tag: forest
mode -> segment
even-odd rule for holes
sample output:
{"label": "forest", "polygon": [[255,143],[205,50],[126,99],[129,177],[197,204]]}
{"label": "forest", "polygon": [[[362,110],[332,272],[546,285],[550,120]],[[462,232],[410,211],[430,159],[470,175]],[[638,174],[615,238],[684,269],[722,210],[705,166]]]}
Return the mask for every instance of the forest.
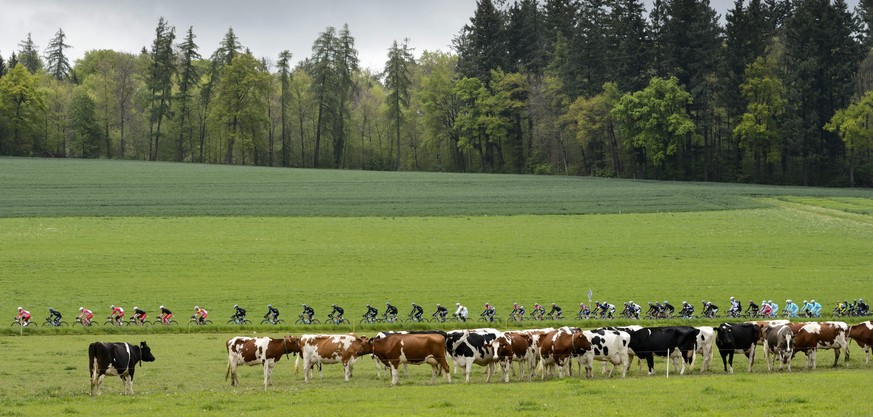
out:
{"label": "forest", "polygon": [[649,10],[642,0],[478,0],[476,10],[452,41],[452,50],[416,51],[413,39],[399,39],[387,46],[383,71],[360,68],[353,34],[348,26],[325,28],[312,43],[311,56],[294,58],[287,50],[274,57],[258,56],[231,27],[218,46],[198,46],[194,28],[159,19],[151,45],[134,54],[109,50],[90,50],[72,64],[68,57],[71,46],[61,27],[43,49],[26,33],[17,50],[0,57],[0,156],[122,159],[311,168],[504,173],[829,186],[873,187],[873,0],[862,0],[851,10],[844,0],[737,0],[722,18],[706,0],[656,0]]}

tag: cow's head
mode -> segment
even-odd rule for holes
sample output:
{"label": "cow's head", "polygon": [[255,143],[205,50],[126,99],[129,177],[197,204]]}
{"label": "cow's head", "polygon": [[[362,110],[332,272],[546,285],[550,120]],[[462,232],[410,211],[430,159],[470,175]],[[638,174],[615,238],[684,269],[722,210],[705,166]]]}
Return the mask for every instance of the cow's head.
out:
{"label": "cow's head", "polygon": [[788,364],[791,359],[793,354],[795,341],[794,342],[793,333],[788,327],[784,327],[785,331],[780,335],[785,339],[779,342],[785,344],[781,353],[782,355],[782,364]]}
{"label": "cow's head", "polygon": [[286,354],[290,353],[297,354],[301,353],[301,346],[300,339],[294,336],[286,335],[284,338],[284,349]]}
{"label": "cow's head", "polygon": [[729,346],[734,346],[734,341],[733,326],[728,323],[722,323],[717,329],[717,339],[722,345]]}
{"label": "cow's head", "polygon": [[155,361],[155,357],[152,354],[150,348],[146,343],[147,342],[143,341],[140,344],[141,357],[141,361],[150,362],[151,362]]}
{"label": "cow's head", "polygon": [[492,343],[491,342],[494,352],[494,359],[502,359],[511,358],[513,354],[512,346],[510,337],[506,336],[496,338]]}
{"label": "cow's head", "polygon": [[592,347],[590,342],[585,335],[581,332],[577,332],[572,335],[571,343],[573,352],[579,354],[592,350]]}
{"label": "cow's head", "polygon": [[373,353],[372,340],[365,336],[361,336],[356,338],[360,348],[356,354],[359,356]]}

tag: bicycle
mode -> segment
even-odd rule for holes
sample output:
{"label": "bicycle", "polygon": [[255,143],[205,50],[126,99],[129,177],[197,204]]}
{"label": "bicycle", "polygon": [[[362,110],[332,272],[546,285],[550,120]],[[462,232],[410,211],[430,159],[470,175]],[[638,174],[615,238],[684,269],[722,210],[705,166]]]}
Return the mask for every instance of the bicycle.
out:
{"label": "bicycle", "polygon": [[362,320],[359,321],[360,324],[370,324],[379,323],[383,320],[375,316],[364,315]]}
{"label": "bicycle", "polygon": [[137,327],[151,326],[153,322],[145,321],[140,321],[135,318],[136,317],[131,317],[127,323],[128,326],[139,326]]}
{"label": "bicycle", "polygon": [[510,322],[520,322],[524,321],[524,317],[522,315],[518,314],[511,314],[508,319],[507,321]]}
{"label": "bicycle", "polygon": [[428,319],[429,322],[438,323],[443,323],[447,321],[447,317],[444,315],[433,315],[431,319]]}
{"label": "bicycle", "polygon": [[230,320],[229,320],[225,323],[228,325],[251,325],[253,324],[250,320],[246,320],[244,316],[237,316],[233,315],[235,316],[230,316]]}
{"label": "bicycle", "polygon": [[318,319],[308,318],[303,318],[306,317],[302,313],[296,321],[295,320],[295,324],[299,325],[300,324],[320,324],[320,322]]}
{"label": "bicycle", "polygon": [[387,314],[383,314],[383,322],[388,323],[403,322],[398,319],[395,315],[391,314],[390,315],[386,313]]}
{"label": "bicycle", "polygon": [[107,317],[107,319],[103,324],[103,326],[123,326],[127,324],[126,322],[122,321],[117,321],[113,318],[111,317]]}
{"label": "bicycle", "polygon": [[188,326],[207,325],[211,325],[214,323],[210,320],[206,319],[201,321],[200,319],[195,316],[192,316],[188,323]]}
{"label": "bicycle", "polygon": [[417,322],[426,322],[426,318],[425,320],[423,317],[410,314],[405,321],[408,322],[414,323]]}
{"label": "bicycle", "polygon": [[284,325],[287,323],[282,319],[277,319],[265,318],[259,323],[262,325]]}
{"label": "bicycle", "polygon": [[92,321],[85,322],[81,317],[77,317],[74,322],[72,326],[91,327],[94,325]]}
{"label": "bicycle", "polygon": [[555,321],[558,320],[562,320],[566,318],[562,316],[563,315],[559,316],[555,313],[551,314],[549,314],[546,318],[546,319]]}
{"label": "bicycle", "polygon": [[42,327],[67,327],[70,325],[66,322],[61,320],[54,321],[51,317],[47,317],[42,325]]}
{"label": "bicycle", "polygon": [[171,319],[167,322],[164,322],[162,319],[158,318],[152,323],[156,326],[158,325],[162,325],[169,326],[178,325],[178,321]]}
{"label": "bicycle", "polygon": [[13,327],[17,327],[15,326],[22,327],[26,327],[30,325],[32,323],[29,321],[21,321],[17,319],[15,319],[11,324],[10,326]]}
{"label": "bicycle", "polygon": [[483,322],[498,323],[498,324],[502,322],[502,320],[498,317],[492,317],[490,318],[486,316],[480,316],[480,317],[477,322]]}
{"label": "bicycle", "polygon": [[340,325],[345,324],[347,325],[351,323],[346,319],[342,317],[336,317],[329,315],[328,317],[330,322],[336,325]]}

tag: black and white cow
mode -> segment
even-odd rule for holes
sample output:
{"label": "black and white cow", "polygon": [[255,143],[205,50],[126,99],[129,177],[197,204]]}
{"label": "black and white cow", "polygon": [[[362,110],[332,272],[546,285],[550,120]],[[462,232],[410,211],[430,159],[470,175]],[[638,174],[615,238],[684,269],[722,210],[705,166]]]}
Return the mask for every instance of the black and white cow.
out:
{"label": "black and white cow", "polygon": [[579,356],[580,368],[584,367],[588,378],[593,378],[592,365],[594,360],[604,361],[604,364],[608,362],[613,365],[608,376],[612,377],[617,366],[621,366],[621,375],[624,379],[629,364],[628,351],[630,343],[630,334],[626,331],[615,329],[597,329],[589,331],[582,331],[583,335],[587,338],[592,348]]}
{"label": "black and white cow", "polygon": [[[629,346],[637,357],[647,361],[648,371],[650,375],[654,373],[654,356],[665,356],[672,355],[674,351],[679,350],[681,354],[678,358],[673,358],[675,366],[681,366],[680,373],[684,373],[685,365],[694,359],[693,353],[696,349],[696,340],[699,330],[689,326],[669,326],[667,327],[650,327],[630,332],[631,340]],[[685,360],[678,363],[680,358]]]}
{"label": "black and white cow", "polygon": [[763,342],[765,358],[769,371],[773,370],[777,356],[780,360],[780,365],[779,370],[781,371],[786,363],[790,372],[791,370],[791,359],[793,355],[794,341],[794,335],[790,327],[786,325],[766,326],[763,332]]}
{"label": "black and white cow", "polygon": [[733,373],[733,369],[732,365],[734,354],[738,352],[743,353],[747,356],[749,360],[748,371],[751,372],[755,357],[756,348],[757,344],[761,337],[761,332],[760,328],[757,324],[747,323],[724,323],[716,329],[716,343],[723,361],[725,372]]}
{"label": "black and white cow", "polygon": [[128,393],[133,396],[133,380],[136,366],[140,361],[153,362],[155,358],[144,340],[138,345],[133,345],[121,342],[111,343],[95,342],[89,345],[90,396],[101,394],[101,385],[105,375],[120,376],[122,383],[122,395]]}
{"label": "black and white cow", "polygon": [[[457,366],[464,370],[466,383],[469,383],[470,374],[473,364],[485,366],[487,370],[486,382],[490,382],[491,377],[499,361],[498,350],[503,346],[511,346],[511,340],[501,333],[490,328],[485,331],[455,331],[447,333],[446,344],[446,350]],[[504,372],[504,379],[507,383],[510,375]]]}

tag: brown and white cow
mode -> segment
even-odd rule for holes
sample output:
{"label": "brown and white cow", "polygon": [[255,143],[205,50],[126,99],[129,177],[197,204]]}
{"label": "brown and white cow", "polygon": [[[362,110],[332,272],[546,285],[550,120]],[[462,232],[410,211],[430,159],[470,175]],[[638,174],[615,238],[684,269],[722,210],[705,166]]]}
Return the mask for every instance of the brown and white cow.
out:
{"label": "brown and white cow", "polygon": [[532,362],[534,354],[530,352],[530,347],[533,343],[533,339],[531,335],[524,331],[508,331],[504,333],[511,341],[510,347],[511,355],[501,351],[497,354],[503,362],[504,373],[511,368],[513,375],[515,371],[512,367],[512,361],[518,362],[519,372],[519,378],[523,379],[527,373],[528,380],[531,380],[532,372],[530,372],[530,362]]}
{"label": "brown and white cow", "polygon": [[[314,366],[318,366],[320,378],[323,378],[322,365],[341,363],[344,368],[344,378],[346,382],[351,378],[354,364],[359,356],[370,354],[372,350],[367,337],[349,334],[345,335],[304,335],[300,337],[300,345],[301,355],[303,359],[304,375],[305,382],[308,383]],[[297,372],[299,359],[295,361],[295,373]]]}
{"label": "brown and white cow", "polygon": [[849,362],[849,355],[848,342],[846,336],[848,329],[847,323],[833,321],[831,322],[822,322],[818,323],[814,322],[805,324],[797,333],[795,347],[792,357],[799,352],[804,352],[807,357],[807,362],[806,367],[809,368],[811,363],[814,370],[816,367],[816,352],[820,349],[834,349],[835,353],[835,358],[833,366],[837,366],[841,350],[845,352],[845,363],[848,368]]}
{"label": "brown and white cow", "polygon": [[775,361],[777,357],[781,360],[779,370],[781,371],[786,363],[788,367],[788,371],[791,371],[791,360],[793,353],[795,341],[794,340],[794,334],[790,327],[786,325],[770,325],[765,328],[763,332],[763,342],[765,358],[768,367],[768,371],[772,371],[775,366]]}
{"label": "brown and white cow", "polygon": [[405,334],[389,334],[382,338],[370,340],[375,357],[387,367],[390,367],[392,376],[392,385],[398,385],[398,369],[401,363],[419,364],[426,363],[432,366],[432,379],[430,383],[434,383],[439,372],[445,372],[448,382],[451,382],[450,370],[447,361],[446,345],[445,344],[447,336],[445,332],[439,331],[428,331],[424,332],[412,332]]}
{"label": "brown and white cow", "polygon": [[531,337],[531,341],[528,349],[529,363],[528,361],[530,375],[536,371],[540,356],[540,345],[542,340],[545,335],[555,330],[554,328],[548,327],[550,328],[530,329],[519,331],[525,333]]}
{"label": "brown and white cow", "polygon": [[873,321],[867,321],[856,325],[851,326],[848,331],[848,337],[856,342],[865,352],[865,363],[869,363],[870,359],[869,354],[871,345],[873,347]]}
{"label": "brown and white cow", "polygon": [[276,363],[280,360],[282,356],[294,353],[300,353],[299,341],[294,336],[286,336],[281,339],[275,339],[268,337],[253,338],[245,337],[235,337],[230,339],[225,343],[228,354],[228,363],[226,379],[232,375],[231,382],[232,386],[239,386],[239,380],[237,374],[237,367],[241,365],[253,366],[260,364],[264,367],[264,383],[265,391],[272,383],[272,371]]}
{"label": "brown and white cow", "polygon": [[[543,336],[540,341],[539,351],[540,361],[538,368],[541,373],[541,379],[545,378],[546,373],[553,374],[553,369],[557,366],[559,377],[563,378],[563,372],[564,366],[571,366],[573,355],[582,355],[591,349],[591,344],[579,328],[562,327]],[[570,367],[568,374],[573,373]]]}

